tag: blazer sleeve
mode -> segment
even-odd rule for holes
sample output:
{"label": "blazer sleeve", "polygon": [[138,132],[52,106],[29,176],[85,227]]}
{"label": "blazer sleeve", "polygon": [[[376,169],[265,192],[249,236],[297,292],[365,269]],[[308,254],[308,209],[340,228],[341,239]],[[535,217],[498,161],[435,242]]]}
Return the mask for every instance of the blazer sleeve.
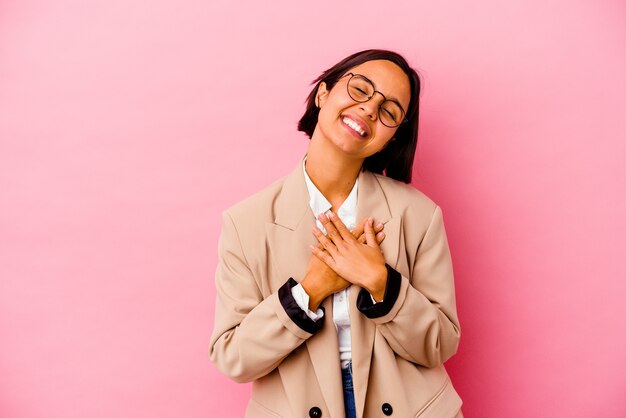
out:
{"label": "blazer sleeve", "polygon": [[210,340],[209,357],[221,372],[238,382],[249,382],[267,374],[276,368],[284,358],[322,327],[323,320],[313,321],[297,304],[290,289],[298,283],[291,277],[278,290],[264,298],[246,259],[235,224],[226,210],[222,215],[222,231],[218,241],[218,254],[219,258],[215,276],[216,296],[214,328]]}
{"label": "blazer sleeve", "polygon": [[388,278],[383,302],[373,305],[366,291],[362,289],[357,299],[357,307],[365,315],[377,324],[379,330],[395,353],[409,361],[428,367],[435,367],[442,364],[457,352],[460,338],[460,324],[457,316],[452,261],[440,207],[436,206],[428,228],[417,250],[412,270],[411,277],[407,277],[387,265]]}

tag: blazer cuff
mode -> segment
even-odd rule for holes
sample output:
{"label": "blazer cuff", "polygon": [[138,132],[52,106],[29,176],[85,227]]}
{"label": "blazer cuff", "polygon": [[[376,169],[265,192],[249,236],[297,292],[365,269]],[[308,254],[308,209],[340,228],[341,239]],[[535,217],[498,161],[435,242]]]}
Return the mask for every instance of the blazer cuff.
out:
{"label": "blazer cuff", "polygon": [[400,293],[401,283],[401,274],[386,263],[387,273],[387,281],[383,301],[374,304],[370,294],[366,289],[362,288],[359,293],[356,304],[358,309],[366,316],[371,319],[383,317],[389,313],[396,302]]}
{"label": "blazer cuff", "polygon": [[[309,317],[298,304],[294,298],[291,289],[298,284],[291,276],[287,282],[278,289],[278,296],[280,303],[291,320],[303,330],[311,334],[315,333],[321,329],[324,321],[322,319],[314,320]],[[320,307],[320,309],[324,315],[324,307]]]}
{"label": "blazer cuff", "polygon": [[315,321],[323,317],[323,313],[321,309],[318,308],[315,313],[308,308],[310,298],[300,283],[295,286],[291,288],[291,293],[298,305],[307,315],[311,319]]}

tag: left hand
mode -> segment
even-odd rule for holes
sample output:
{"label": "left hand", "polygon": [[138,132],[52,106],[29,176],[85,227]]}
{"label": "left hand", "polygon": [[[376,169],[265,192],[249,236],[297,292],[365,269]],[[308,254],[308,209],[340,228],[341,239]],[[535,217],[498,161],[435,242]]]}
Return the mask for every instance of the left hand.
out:
{"label": "left hand", "polygon": [[377,242],[373,225],[373,219],[369,218],[365,223],[366,243],[361,243],[356,239],[335,213],[330,211],[330,221],[324,214],[320,214],[319,219],[326,229],[327,235],[323,234],[318,228],[313,227],[313,233],[326,251],[322,251],[315,246],[311,247],[312,252],[339,275],[348,281],[368,290],[376,300],[382,300],[386,286],[387,274],[384,256]]}

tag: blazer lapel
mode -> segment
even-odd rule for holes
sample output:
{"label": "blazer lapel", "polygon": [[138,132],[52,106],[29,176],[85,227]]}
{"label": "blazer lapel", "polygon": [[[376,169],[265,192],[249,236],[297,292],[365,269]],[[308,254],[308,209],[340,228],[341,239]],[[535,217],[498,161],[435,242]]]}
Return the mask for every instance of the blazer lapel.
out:
{"label": "blazer lapel", "polygon": [[308,245],[314,245],[317,241],[311,230],[315,223],[315,219],[309,204],[309,197],[302,169],[302,159],[297,166],[284,180],[282,189],[276,199],[275,204],[275,222],[266,222],[269,255],[276,270],[275,281],[271,282],[272,291],[276,291],[290,277],[299,282],[304,278],[311,253]]}
{"label": "blazer lapel", "polygon": [[[359,177],[359,184],[357,208],[357,223],[360,224],[364,218],[373,217],[375,223],[384,223],[385,238],[381,245],[385,260],[389,265],[395,268],[398,260],[400,237],[400,216],[393,219],[387,198],[377,178],[372,172],[362,171]],[[356,305],[357,296],[361,289],[358,285],[352,285],[349,291],[352,358],[355,401],[357,416],[363,416],[368,383],[372,352],[376,332],[375,324],[359,311]]]}
{"label": "blazer lapel", "polygon": [[[267,223],[266,228],[271,258],[277,273],[275,282],[271,283],[273,292],[290,277],[300,283],[304,277],[311,254],[309,246],[318,242],[311,230],[315,223],[315,217],[309,205],[309,196],[303,172],[301,159],[299,164],[285,179],[282,190],[276,201],[276,218],[274,223]],[[332,297],[328,297],[322,304],[325,310],[324,325],[320,331],[305,342],[326,404],[332,417],[341,417],[344,413],[341,373],[336,330],[333,320]]]}

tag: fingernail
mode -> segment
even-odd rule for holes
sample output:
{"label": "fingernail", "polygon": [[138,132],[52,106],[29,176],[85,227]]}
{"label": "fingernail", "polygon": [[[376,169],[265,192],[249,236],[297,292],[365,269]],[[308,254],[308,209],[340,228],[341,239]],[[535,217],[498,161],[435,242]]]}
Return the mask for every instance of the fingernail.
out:
{"label": "fingernail", "polygon": [[379,228],[383,226],[383,225],[384,224],[380,223],[375,226],[378,228]]}

